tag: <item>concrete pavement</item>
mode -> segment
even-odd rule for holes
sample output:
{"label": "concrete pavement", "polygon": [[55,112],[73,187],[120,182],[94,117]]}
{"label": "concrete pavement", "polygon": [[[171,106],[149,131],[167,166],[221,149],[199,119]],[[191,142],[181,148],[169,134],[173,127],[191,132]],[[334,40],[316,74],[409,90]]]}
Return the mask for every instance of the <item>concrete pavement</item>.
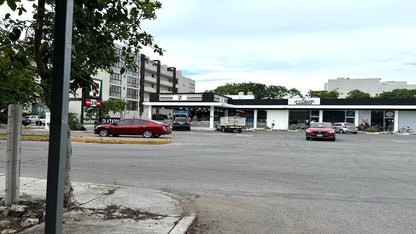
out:
{"label": "concrete pavement", "polygon": [[[64,213],[63,218],[63,233],[160,233],[186,233],[189,228],[192,224],[195,218],[195,214],[185,214],[179,202],[167,193],[161,191],[142,188],[121,186],[117,185],[96,184],[81,182],[72,182],[74,193],[75,202],[81,209],[74,210]],[[170,143],[169,137],[147,139],[140,137],[100,137],[89,131],[71,131],[71,141],[76,142],[113,143],[114,144],[166,144]],[[19,194],[23,194],[33,198],[46,199],[46,180],[44,179],[22,177],[20,180],[20,190]],[[48,140],[48,131],[44,129],[38,129],[23,129],[23,135],[31,135],[22,137],[22,140]],[[44,233],[44,223],[25,229],[22,233]],[[0,174],[0,196],[5,197],[5,174]],[[5,131],[0,131],[0,134],[5,134]]]}
{"label": "concrete pavement", "polygon": [[[150,189],[114,185],[96,184],[80,182],[73,182],[75,204],[82,208],[64,213],[63,218],[63,233],[164,233],[186,233],[186,232],[194,220],[195,214],[184,215],[181,205],[167,193]],[[46,180],[42,179],[21,177],[20,180],[20,193],[35,199],[44,199],[46,196]],[[25,229],[22,233],[44,233],[44,223]],[[5,193],[5,175],[0,173],[0,195],[4,197]]]}

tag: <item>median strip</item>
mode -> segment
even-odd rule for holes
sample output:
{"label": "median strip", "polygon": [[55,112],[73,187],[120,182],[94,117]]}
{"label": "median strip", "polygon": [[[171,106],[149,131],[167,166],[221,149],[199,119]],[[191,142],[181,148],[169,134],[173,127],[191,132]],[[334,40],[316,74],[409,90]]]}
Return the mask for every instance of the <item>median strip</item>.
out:
{"label": "median strip", "polygon": [[[119,139],[111,138],[105,138],[97,137],[99,138],[91,137],[71,137],[71,142],[97,143],[116,144],[167,144],[172,143],[170,139],[135,139],[129,138],[130,139],[117,138]],[[49,141],[49,136],[45,135],[23,135],[21,139],[23,140],[32,141]],[[5,140],[7,139],[7,135],[3,134],[1,135],[0,136],[0,140]]]}

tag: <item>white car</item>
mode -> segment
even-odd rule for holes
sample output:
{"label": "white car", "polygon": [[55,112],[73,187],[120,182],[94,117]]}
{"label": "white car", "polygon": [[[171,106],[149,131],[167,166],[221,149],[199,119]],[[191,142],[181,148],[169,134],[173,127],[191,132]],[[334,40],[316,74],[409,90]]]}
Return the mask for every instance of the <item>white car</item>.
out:
{"label": "white car", "polygon": [[357,134],[357,128],[353,123],[345,122],[335,122],[337,123],[333,123],[334,128],[337,133],[342,133],[340,134],[346,133],[350,133]]}

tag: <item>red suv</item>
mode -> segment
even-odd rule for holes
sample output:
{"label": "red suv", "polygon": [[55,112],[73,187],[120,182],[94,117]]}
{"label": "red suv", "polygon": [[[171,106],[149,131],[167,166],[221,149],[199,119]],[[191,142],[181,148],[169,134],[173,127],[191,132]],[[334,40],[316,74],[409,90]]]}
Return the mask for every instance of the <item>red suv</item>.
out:
{"label": "red suv", "polygon": [[109,124],[101,125],[97,126],[94,130],[94,133],[104,137],[111,135],[115,136],[122,135],[143,135],[144,138],[157,137],[161,135],[171,134],[171,130],[169,125],[158,122],[153,120],[137,119],[124,119],[117,122]]}

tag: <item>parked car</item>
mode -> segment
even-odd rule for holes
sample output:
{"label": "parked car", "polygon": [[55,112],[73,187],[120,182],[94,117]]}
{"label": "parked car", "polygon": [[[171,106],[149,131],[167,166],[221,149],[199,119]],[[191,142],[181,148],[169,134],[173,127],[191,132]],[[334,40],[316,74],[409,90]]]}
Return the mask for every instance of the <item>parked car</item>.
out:
{"label": "parked car", "polygon": [[171,130],[169,125],[158,122],[158,121],[142,119],[122,119],[122,120],[109,124],[100,125],[95,128],[94,131],[95,134],[98,134],[103,137],[109,136],[110,134],[114,136],[125,135],[141,135],[145,138],[156,137],[163,135],[171,134]]}
{"label": "parked car", "polygon": [[35,122],[39,119],[38,115],[26,115],[28,116],[24,116],[22,120],[22,124],[26,126],[27,125],[29,125],[33,123],[37,123]]}
{"label": "parked car", "polygon": [[189,131],[191,130],[190,123],[187,117],[175,117],[172,123],[172,130],[183,129]]}
{"label": "parked car", "polygon": [[306,133],[306,140],[315,139],[328,139],[334,141],[336,140],[336,134],[333,126],[332,123],[328,122],[315,122],[311,123],[309,128],[307,128]]}
{"label": "parked car", "polygon": [[346,133],[350,133],[357,134],[357,128],[353,123],[343,122],[337,122],[333,124],[334,128],[337,133],[342,133],[340,134]]}

